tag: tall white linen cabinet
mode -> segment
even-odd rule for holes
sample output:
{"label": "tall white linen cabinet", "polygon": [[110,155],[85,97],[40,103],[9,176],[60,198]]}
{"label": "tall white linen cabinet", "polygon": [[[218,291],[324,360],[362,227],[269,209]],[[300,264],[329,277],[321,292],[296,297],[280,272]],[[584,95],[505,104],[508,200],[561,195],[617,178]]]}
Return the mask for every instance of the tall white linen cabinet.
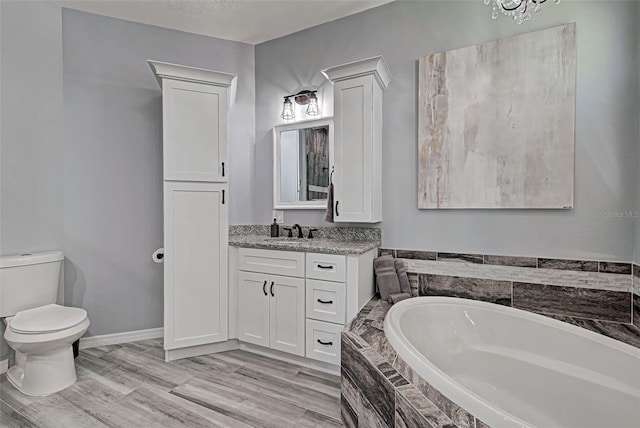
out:
{"label": "tall white linen cabinet", "polygon": [[333,176],[334,190],[334,222],[341,222],[377,223],[382,221],[382,151],[383,93],[391,83],[392,77],[383,56],[379,56],[333,67],[321,71],[334,87],[334,172]]}
{"label": "tall white linen cabinet", "polygon": [[153,61],[148,61],[162,89],[163,121],[164,237],[164,339],[165,359],[168,361],[208,352],[210,345],[228,340],[228,188],[227,137],[227,112],[233,102],[237,75]]}

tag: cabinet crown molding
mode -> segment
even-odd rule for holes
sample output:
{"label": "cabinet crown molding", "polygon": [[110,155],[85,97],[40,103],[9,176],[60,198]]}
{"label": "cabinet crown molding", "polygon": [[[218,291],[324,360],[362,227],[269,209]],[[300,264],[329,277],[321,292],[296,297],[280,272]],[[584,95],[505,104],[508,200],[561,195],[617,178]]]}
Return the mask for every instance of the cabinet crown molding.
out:
{"label": "cabinet crown molding", "polygon": [[235,101],[235,96],[237,84],[237,75],[229,73],[222,72],[199,68],[151,60],[147,60],[148,63],[155,75],[159,85],[162,89],[162,78],[200,83],[216,86],[229,87],[229,105],[233,105]]}
{"label": "cabinet crown molding", "polygon": [[392,76],[383,56],[378,56],[361,60],[332,67],[322,70],[322,74],[332,83],[338,81],[371,74],[375,77],[382,89],[386,89],[392,81]]}

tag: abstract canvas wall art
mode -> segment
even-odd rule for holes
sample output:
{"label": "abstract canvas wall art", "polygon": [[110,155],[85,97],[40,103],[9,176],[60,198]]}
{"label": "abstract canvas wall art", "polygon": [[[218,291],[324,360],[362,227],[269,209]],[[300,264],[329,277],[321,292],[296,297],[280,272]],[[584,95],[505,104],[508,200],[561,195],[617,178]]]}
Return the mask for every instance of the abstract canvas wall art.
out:
{"label": "abstract canvas wall art", "polygon": [[422,57],[419,61],[418,174],[418,206],[422,209],[491,208],[571,208],[573,204],[574,178],[574,133],[576,58],[575,23]]}

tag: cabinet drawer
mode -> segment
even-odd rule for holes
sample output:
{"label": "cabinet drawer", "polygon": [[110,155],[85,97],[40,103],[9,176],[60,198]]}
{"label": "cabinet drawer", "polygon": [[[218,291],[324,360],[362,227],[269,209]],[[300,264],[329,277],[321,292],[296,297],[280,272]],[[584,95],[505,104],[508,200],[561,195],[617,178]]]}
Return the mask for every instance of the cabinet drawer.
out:
{"label": "cabinet drawer", "polygon": [[307,278],[315,279],[338,282],[346,282],[346,257],[342,255],[320,254],[314,253],[307,253],[306,266]]}
{"label": "cabinet drawer", "polygon": [[305,253],[285,251],[256,249],[239,248],[239,270],[287,276],[301,277],[305,277]]}
{"label": "cabinet drawer", "polygon": [[306,357],[325,362],[338,365],[340,364],[340,345],[342,325],[334,324],[314,320],[306,319]]}
{"label": "cabinet drawer", "polygon": [[345,297],[345,284],[307,279],[306,284],[306,317],[322,321],[344,324],[345,320],[345,308],[346,304]]}

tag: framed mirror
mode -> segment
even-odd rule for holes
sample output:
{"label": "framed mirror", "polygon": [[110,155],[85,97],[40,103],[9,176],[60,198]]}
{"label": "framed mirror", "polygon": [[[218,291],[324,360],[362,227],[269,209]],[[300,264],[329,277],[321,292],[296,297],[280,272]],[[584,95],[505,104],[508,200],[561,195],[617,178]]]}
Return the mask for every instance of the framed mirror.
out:
{"label": "framed mirror", "polygon": [[324,118],[316,120],[304,121],[274,127],[273,131],[274,143],[274,209],[326,209],[328,191],[330,176],[330,168],[333,163],[333,118]]}

